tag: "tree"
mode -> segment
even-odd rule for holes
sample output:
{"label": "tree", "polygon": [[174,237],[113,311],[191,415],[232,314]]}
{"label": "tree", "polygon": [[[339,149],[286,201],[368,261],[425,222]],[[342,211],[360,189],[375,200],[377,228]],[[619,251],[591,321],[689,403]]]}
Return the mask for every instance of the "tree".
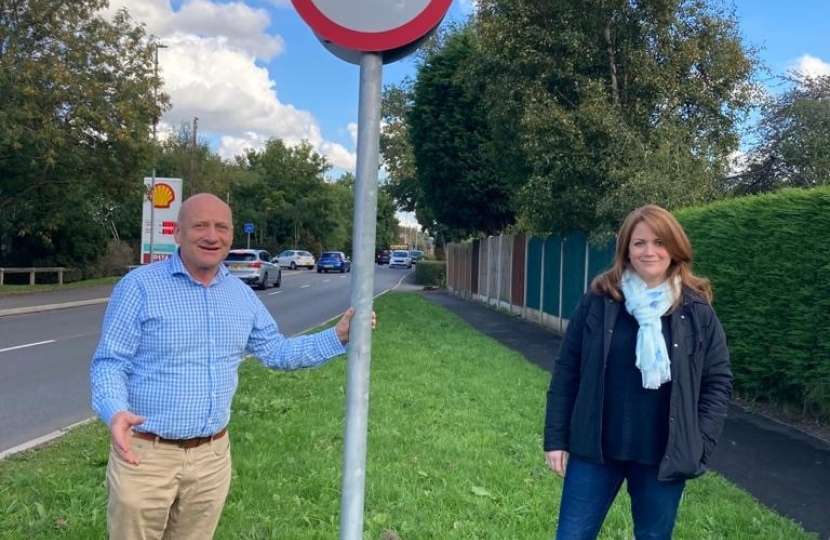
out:
{"label": "tree", "polygon": [[471,81],[467,67],[476,57],[476,37],[470,27],[464,27],[447,36],[441,48],[428,57],[420,69],[414,86],[413,103],[408,115],[408,124],[416,171],[418,206],[427,207],[435,222],[449,231],[452,237],[459,238],[478,233],[490,234],[499,232],[514,221],[513,187],[506,178],[498,173],[498,150],[491,136],[484,105],[478,89]]}
{"label": "tree", "polygon": [[166,105],[167,97],[159,91],[159,81],[154,75],[154,45],[148,41],[142,26],[135,24],[123,10],[108,22],[97,14],[106,4],[105,0],[23,0],[0,3],[0,178],[0,244],[6,246],[4,259],[19,263],[47,264],[58,256],[58,238],[72,237],[74,248],[62,250],[61,257],[66,265],[85,266],[98,257],[100,249],[99,234],[92,234],[90,241],[96,245],[83,245],[78,232],[105,226],[95,220],[101,209],[90,207],[92,201],[119,201],[141,196],[141,178],[151,151],[148,131]]}
{"label": "tree", "polygon": [[[256,226],[258,244],[274,249],[297,248],[306,247],[313,250],[316,245],[321,249],[343,244],[348,236],[343,229],[345,210],[343,195],[338,188],[325,180],[325,174],[330,168],[324,157],[316,153],[309,144],[305,143],[295,147],[286,146],[280,139],[270,139],[262,150],[249,150],[245,155],[238,158],[238,164],[253,175],[233,188],[231,194],[231,204],[237,222],[253,222]],[[237,230],[237,242],[242,239],[242,232]]]}
{"label": "tree", "polygon": [[758,141],[748,156],[749,165],[744,173],[732,178],[735,194],[768,192],[784,187],[813,187],[830,183],[830,154],[827,150],[830,146],[830,75],[811,77],[798,73],[792,73],[783,80],[790,87],[778,95],[769,96],[762,108],[762,118],[754,132]]}
{"label": "tree", "polygon": [[381,116],[382,126],[380,136],[380,152],[383,166],[387,173],[385,183],[388,192],[402,211],[415,212],[418,198],[418,185],[416,175],[415,162],[408,130],[407,119],[411,109],[413,93],[412,89],[413,81],[407,77],[399,84],[385,87],[382,95]]}
{"label": "tree", "polygon": [[727,156],[738,147],[737,126],[751,107],[753,52],[742,45],[734,16],[704,0],[669,0],[658,2],[632,2],[625,0],[481,0],[475,23],[481,50],[476,67],[478,80],[485,80],[484,97],[496,137],[508,146],[509,161],[526,167],[530,177],[521,194],[520,224],[535,232],[567,234],[577,229],[598,234],[614,230],[631,207],[650,202],[672,208],[722,197],[720,180]]}

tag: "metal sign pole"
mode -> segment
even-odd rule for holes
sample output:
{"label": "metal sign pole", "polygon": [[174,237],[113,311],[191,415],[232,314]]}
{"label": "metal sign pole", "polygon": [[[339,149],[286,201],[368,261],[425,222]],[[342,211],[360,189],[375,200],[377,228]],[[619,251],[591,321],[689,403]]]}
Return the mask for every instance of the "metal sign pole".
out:
{"label": "metal sign pole", "polygon": [[362,53],[360,64],[360,78],[355,198],[354,207],[353,253],[354,269],[352,273],[351,302],[356,311],[351,327],[348,355],[346,410],[340,540],[363,540],[363,518],[365,489],[371,344],[371,316],[373,309],[374,262],[378,185],[382,67],[383,63],[382,53]]}

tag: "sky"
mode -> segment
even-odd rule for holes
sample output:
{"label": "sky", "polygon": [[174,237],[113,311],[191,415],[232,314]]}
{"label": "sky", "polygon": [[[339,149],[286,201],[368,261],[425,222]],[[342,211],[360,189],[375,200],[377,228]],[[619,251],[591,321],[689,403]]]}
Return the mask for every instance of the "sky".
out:
{"label": "sky", "polygon": [[[158,65],[166,92],[171,96],[172,108],[163,115],[158,128],[162,135],[198,117],[198,135],[221,156],[229,159],[247,149],[262,147],[269,138],[279,138],[291,145],[306,140],[332,165],[333,174],[355,171],[360,66],[343,61],[325,49],[288,0],[110,0],[110,11],[125,7],[134,19],[146,25],[147,34],[156,36],[165,47],[160,49]],[[760,57],[775,77],[793,69],[812,74],[830,74],[830,39],[826,39],[826,27],[830,19],[830,0],[734,0],[744,43],[761,48]],[[411,57],[382,66],[383,85],[394,84],[416,72]],[[471,11],[475,0],[453,0],[444,22],[464,20]],[[350,2],[382,0],[341,0]]]}

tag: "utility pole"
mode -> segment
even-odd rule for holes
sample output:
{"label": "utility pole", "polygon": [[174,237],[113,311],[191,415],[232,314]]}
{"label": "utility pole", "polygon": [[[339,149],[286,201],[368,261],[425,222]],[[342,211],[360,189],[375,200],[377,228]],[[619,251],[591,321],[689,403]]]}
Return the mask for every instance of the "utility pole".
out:
{"label": "utility pole", "polygon": [[[153,163],[151,184],[149,200],[151,205],[150,214],[150,235],[149,258],[149,264],[154,261],[155,212],[155,204],[156,170],[157,158],[157,130],[158,116],[156,113],[153,118],[152,132],[153,156]],[[154,105],[157,105],[158,99],[158,52],[160,48],[167,48],[167,46],[157,41],[154,44],[155,48],[154,65]]]}
{"label": "utility pole", "polygon": [[193,122],[192,135],[192,139],[190,143],[190,194],[193,195],[198,192],[196,174],[196,155],[197,143],[198,117],[194,117]]}

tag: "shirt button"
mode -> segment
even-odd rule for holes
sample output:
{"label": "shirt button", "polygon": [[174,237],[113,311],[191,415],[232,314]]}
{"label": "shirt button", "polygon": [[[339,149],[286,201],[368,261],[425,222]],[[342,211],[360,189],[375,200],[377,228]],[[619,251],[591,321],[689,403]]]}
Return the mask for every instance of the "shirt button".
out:
{"label": "shirt button", "polygon": [[679,345],[676,343],[675,343],[672,345],[676,348],[678,348]]}

